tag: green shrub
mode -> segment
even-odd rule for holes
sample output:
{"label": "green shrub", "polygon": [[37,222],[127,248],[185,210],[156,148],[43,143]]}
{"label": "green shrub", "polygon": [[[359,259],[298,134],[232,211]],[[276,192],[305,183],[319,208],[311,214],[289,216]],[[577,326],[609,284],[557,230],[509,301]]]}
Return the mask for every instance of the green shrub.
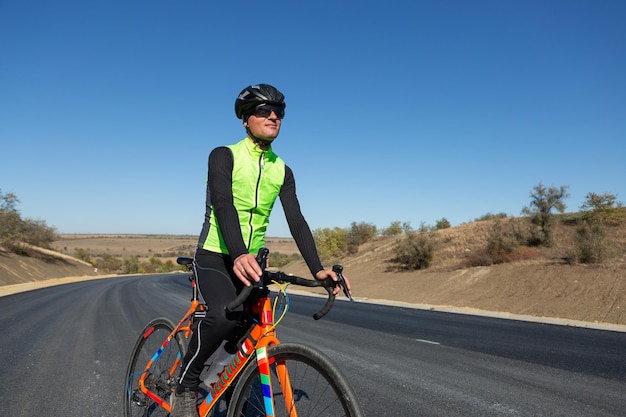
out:
{"label": "green shrub", "polygon": [[504,231],[502,225],[499,221],[496,221],[491,232],[487,242],[486,252],[491,259],[493,265],[494,264],[504,263],[508,261],[510,256],[516,248],[520,245],[515,236]]}
{"label": "green shrub", "polygon": [[609,193],[598,194],[591,192],[585,196],[585,201],[580,207],[582,214],[577,220],[578,225],[573,246],[566,255],[566,261],[572,264],[576,263],[597,264],[609,259],[615,255],[614,243],[607,236],[607,227],[619,225],[626,215],[622,202],[617,201],[617,195]]}
{"label": "green shrub", "polygon": [[538,251],[522,245],[527,239],[524,234],[517,226],[515,222],[509,223],[510,229],[506,231],[501,222],[496,220],[488,238],[486,246],[472,254],[463,262],[463,267],[487,266],[492,265],[536,258],[541,255]]}
{"label": "green shrub", "polygon": [[122,264],[122,260],[113,256],[109,254],[106,254],[101,257],[95,259],[95,267],[99,270],[103,272],[111,273],[115,273],[121,270]]}
{"label": "green shrub", "polygon": [[397,264],[406,269],[413,270],[425,269],[432,265],[435,252],[435,242],[431,235],[427,233],[410,233],[398,241],[394,249],[396,255],[390,262]]}
{"label": "green shrub", "polygon": [[161,273],[165,273],[173,271],[177,269],[178,269],[171,260],[167,260],[167,261],[158,267],[156,272]]}
{"label": "green shrub", "polygon": [[480,221],[495,220],[507,218],[509,216],[505,213],[503,212],[495,214],[491,213],[489,213],[485,214],[475,219],[475,221]]}
{"label": "green shrub", "polygon": [[138,256],[132,256],[130,257],[124,257],[122,260],[122,264],[121,273],[126,274],[134,274],[139,272],[139,270],[140,264]]}
{"label": "green shrub", "polygon": [[300,260],[303,258],[297,253],[293,253],[289,255],[278,252],[272,252],[269,257],[269,266],[275,268],[279,268],[293,261]]}
{"label": "green shrub", "polygon": [[82,248],[76,248],[74,252],[73,257],[83,261],[85,262],[92,263],[92,257],[90,253],[86,250]]}
{"label": "green shrub", "polygon": [[596,220],[584,221],[577,229],[573,248],[569,252],[566,256],[566,261],[571,264],[579,263],[590,264],[596,264],[604,262],[614,256],[614,248],[607,236],[606,227],[602,222]]}

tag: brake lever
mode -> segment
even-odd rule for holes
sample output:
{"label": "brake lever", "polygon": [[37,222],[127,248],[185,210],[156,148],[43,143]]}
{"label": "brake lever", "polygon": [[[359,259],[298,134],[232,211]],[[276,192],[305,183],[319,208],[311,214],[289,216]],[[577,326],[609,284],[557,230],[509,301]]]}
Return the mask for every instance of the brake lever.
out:
{"label": "brake lever", "polygon": [[[267,266],[267,258],[270,250],[264,247],[260,249],[257,255],[256,259],[262,271],[262,274],[264,274]],[[264,279],[262,278],[257,282],[253,282],[253,286],[255,287],[259,287],[260,288],[264,286]]]}
{"label": "brake lever", "polygon": [[332,269],[337,275],[340,284],[345,295],[350,301],[354,301],[347,287],[346,281],[342,273],[343,269],[343,265],[333,265]]}

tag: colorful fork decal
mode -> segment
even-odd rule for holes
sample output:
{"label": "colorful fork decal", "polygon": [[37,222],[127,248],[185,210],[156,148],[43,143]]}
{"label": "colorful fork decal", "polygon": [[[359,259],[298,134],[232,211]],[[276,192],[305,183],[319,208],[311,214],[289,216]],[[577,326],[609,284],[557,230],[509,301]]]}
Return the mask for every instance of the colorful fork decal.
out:
{"label": "colorful fork decal", "polygon": [[269,360],[267,354],[267,347],[262,347],[257,349],[256,353],[259,370],[260,378],[264,400],[266,415],[268,417],[272,417],[275,415],[274,410],[274,405],[272,395]]}

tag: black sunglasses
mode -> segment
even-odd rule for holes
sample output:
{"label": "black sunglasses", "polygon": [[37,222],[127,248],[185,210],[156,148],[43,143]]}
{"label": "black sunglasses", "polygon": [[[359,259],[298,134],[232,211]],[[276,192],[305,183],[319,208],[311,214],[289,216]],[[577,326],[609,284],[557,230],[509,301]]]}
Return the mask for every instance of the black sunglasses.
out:
{"label": "black sunglasses", "polygon": [[285,114],[284,108],[278,106],[268,105],[262,105],[256,109],[253,114],[257,117],[264,118],[268,118],[273,111],[278,119],[283,119]]}

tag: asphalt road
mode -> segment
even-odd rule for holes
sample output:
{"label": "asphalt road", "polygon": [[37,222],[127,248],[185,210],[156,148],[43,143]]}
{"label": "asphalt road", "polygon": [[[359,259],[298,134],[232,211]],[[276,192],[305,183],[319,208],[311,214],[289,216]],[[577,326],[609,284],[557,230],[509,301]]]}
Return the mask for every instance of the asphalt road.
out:
{"label": "asphalt road", "polygon": [[[327,353],[346,374],[357,392],[368,416],[624,416],[626,408],[626,333],[543,324],[361,303],[337,302],[330,314],[319,322],[310,318],[320,305],[320,299],[292,295],[290,311],[279,329],[281,340],[309,343]],[[69,417],[122,416],[122,395],[126,365],[138,333],[149,320],[160,315],[176,320],[188,307],[190,291],[185,275],[170,275],[126,277],[81,282],[0,297],[0,325],[4,335],[0,340],[0,416],[11,417],[49,415]]]}

